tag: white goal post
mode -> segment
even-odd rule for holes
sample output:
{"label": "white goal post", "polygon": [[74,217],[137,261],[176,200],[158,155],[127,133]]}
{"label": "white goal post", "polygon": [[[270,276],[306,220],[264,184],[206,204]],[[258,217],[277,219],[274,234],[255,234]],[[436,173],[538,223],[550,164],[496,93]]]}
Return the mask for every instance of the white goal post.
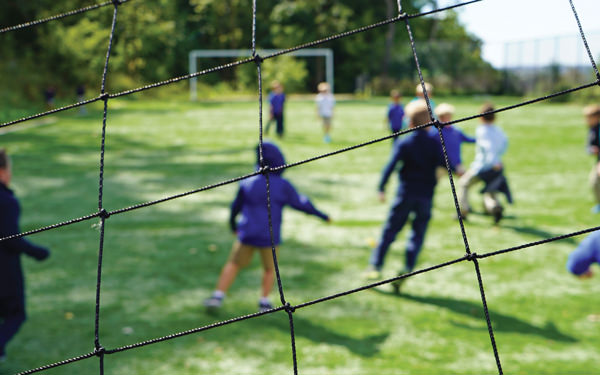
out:
{"label": "white goal post", "polygon": [[[197,58],[228,57],[245,57],[252,56],[252,51],[243,49],[224,49],[220,50],[210,49],[201,49],[197,50],[193,50],[189,52],[189,73],[193,74],[197,72]],[[287,55],[310,57],[317,57],[321,56],[325,57],[326,79],[331,88],[331,92],[334,93],[334,76],[333,51],[328,48],[307,48],[287,53]],[[190,100],[197,101],[197,76],[190,78]],[[264,56],[280,52],[280,50],[268,50],[258,50],[257,54]]]}

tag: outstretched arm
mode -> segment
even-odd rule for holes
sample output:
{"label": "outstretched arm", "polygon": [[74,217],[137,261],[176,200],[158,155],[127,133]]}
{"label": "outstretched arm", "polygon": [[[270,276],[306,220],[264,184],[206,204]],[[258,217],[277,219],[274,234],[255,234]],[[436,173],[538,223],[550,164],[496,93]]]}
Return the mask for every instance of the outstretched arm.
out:
{"label": "outstretched arm", "polygon": [[[46,259],[49,255],[49,251],[45,248],[34,244],[22,237],[2,241],[0,249],[13,253],[23,253],[36,259],[41,260]],[[11,236],[20,233],[18,225],[19,215],[19,209],[18,205],[15,201],[3,205],[0,208],[0,238]]]}
{"label": "outstretched arm", "polygon": [[380,193],[384,191],[388,180],[390,176],[394,170],[398,162],[402,157],[403,151],[401,143],[397,142],[394,147],[394,150],[392,155],[388,162],[385,166],[383,170],[381,178],[378,186],[378,190]]}
{"label": "outstretched arm", "polygon": [[326,221],[330,221],[329,216],[317,209],[307,197],[298,193],[295,189],[287,180],[286,194],[287,202],[291,207],[297,210],[313,215],[317,216]]}
{"label": "outstretched arm", "polygon": [[476,139],[467,135],[463,132],[459,130],[460,131],[461,139],[462,142],[473,143],[477,142],[476,141]]}

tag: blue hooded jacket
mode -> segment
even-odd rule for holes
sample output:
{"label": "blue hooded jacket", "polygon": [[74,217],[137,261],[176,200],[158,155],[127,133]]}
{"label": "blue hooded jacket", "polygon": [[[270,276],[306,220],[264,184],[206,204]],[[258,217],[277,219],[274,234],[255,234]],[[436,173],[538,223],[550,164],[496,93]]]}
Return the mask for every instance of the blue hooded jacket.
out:
{"label": "blue hooded jacket", "polygon": [[[266,177],[261,174],[242,180],[236,196],[231,205],[230,225],[232,230],[237,232],[239,240],[245,244],[260,247],[271,247],[267,205]],[[298,194],[293,185],[281,176],[283,169],[269,174],[271,212],[274,242],[275,246],[279,245],[281,241],[281,227],[283,206],[288,205],[297,210],[320,217],[324,220],[328,220],[328,216],[315,208],[307,197]],[[263,156],[265,164],[272,168],[276,168],[285,164],[284,156],[275,144],[263,142]],[[241,219],[236,222],[236,217],[241,212]]]}
{"label": "blue hooded jacket", "polygon": [[[38,260],[42,260],[48,257],[49,251],[43,247],[35,245],[24,238],[20,237],[0,242],[0,297],[10,297],[23,298],[24,292],[24,286],[23,273],[21,265],[21,254],[23,253]],[[20,212],[20,208],[19,203],[11,191],[4,184],[0,183],[0,238],[6,237],[20,233],[18,224]]]}

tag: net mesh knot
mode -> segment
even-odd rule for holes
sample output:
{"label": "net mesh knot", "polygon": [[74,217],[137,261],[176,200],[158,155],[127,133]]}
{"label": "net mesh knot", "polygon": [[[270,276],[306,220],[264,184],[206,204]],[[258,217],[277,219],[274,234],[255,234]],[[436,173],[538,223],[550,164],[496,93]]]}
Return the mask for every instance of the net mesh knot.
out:
{"label": "net mesh knot", "polygon": [[99,212],[99,217],[103,219],[106,219],[110,217],[110,214],[106,209],[102,208]]}
{"label": "net mesh knot", "polygon": [[271,167],[267,165],[261,166],[258,172],[261,174],[266,175],[270,173],[271,171]]}
{"label": "net mesh knot", "polygon": [[294,313],[296,309],[294,308],[296,307],[292,306],[289,302],[286,302],[286,304],[284,306],[286,312],[290,313]]}
{"label": "net mesh knot", "polygon": [[474,252],[466,254],[466,259],[469,261],[473,261],[477,259],[479,257],[477,253]]}

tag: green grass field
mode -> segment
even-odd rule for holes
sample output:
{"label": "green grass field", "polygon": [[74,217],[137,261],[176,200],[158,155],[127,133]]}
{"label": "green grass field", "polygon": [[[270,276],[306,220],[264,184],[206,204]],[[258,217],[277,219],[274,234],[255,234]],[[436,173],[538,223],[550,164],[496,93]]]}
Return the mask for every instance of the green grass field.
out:
{"label": "green grass field", "polygon": [[[217,316],[206,313],[201,302],[210,294],[234,239],[227,226],[230,205],[238,185],[234,184],[108,218],[106,226],[100,330],[101,345],[109,349],[198,327],[256,312],[261,270],[257,260],[239,276]],[[299,374],[497,374],[473,264],[464,262],[408,279],[402,296],[370,290],[297,310],[294,315]],[[119,100],[110,102],[107,127],[104,207],[112,210],[172,195],[252,172],[258,132],[257,102],[219,102],[201,103]],[[600,353],[600,287],[597,279],[582,282],[565,271],[565,260],[582,236],[485,259],[480,261],[493,326],[504,371],[508,374],[600,374],[597,364]],[[280,266],[286,297],[293,305],[363,285],[359,274],[366,268],[372,242],[378,238],[395,190],[396,176],[388,187],[388,203],[380,204],[375,193],[380,172],[390,153],[390,140],[287,170],[284,175],[334,220],[330,225],[289,209],[285,214]],[[592,195],[587,180],[593,161],[584,148],[587,131],[581,113],[582,105],[540,103],[499,114],[498,121],[511,142],[504,162],[517,204],[508,207],[500,228],[492,228],[490,216],[472,215],[466,225],[470,247],[479,254],[596,226],[600,217],[591,215]],[[96,219],[30,236],[30,240],[52,248],[52,257],[43,264],[25,259],[29,319],[8,348],[9,361],[0,365],[0,373],[14,373],[93,351],[96,273],[99,236]],[[88,116],[78,116],[77,110],[2,129],[0,144],[14,156],[13,186],[22,203],[21,230],[31,230],[97,211],[100,138],[102,114],[99,107],[91,107]],[[292,374],[292,360],[287,313],[281,312],[105,357],[106,374]],[[324,144],[312,101],[291,99],[286,108],[286,138],[278,142],[290,163],[386,135],[383,121],[387,99],[365,101],[341,101],[337,104],[332,145]],[[464,256],[464,247],[447,178],[437,186],[434,213],[417,268],[423,268]],[[384,271],[389,278],[403,265],[406,228],[391,248]],[[43,374],[98,374],[97,357],[47,371]],[[448,101],[457,107],[456,118],[476,113],[484,98],[436,98],[437,103]],[[520,98],[493,99],[499,107],[520,102]],[[467,144],[462,151],[467,164],[473,159],[474,148]],[[459,124],[468,134],[474,134],[477,120]],[[475,188],[471,196],[474,209],[482,206]]]}

